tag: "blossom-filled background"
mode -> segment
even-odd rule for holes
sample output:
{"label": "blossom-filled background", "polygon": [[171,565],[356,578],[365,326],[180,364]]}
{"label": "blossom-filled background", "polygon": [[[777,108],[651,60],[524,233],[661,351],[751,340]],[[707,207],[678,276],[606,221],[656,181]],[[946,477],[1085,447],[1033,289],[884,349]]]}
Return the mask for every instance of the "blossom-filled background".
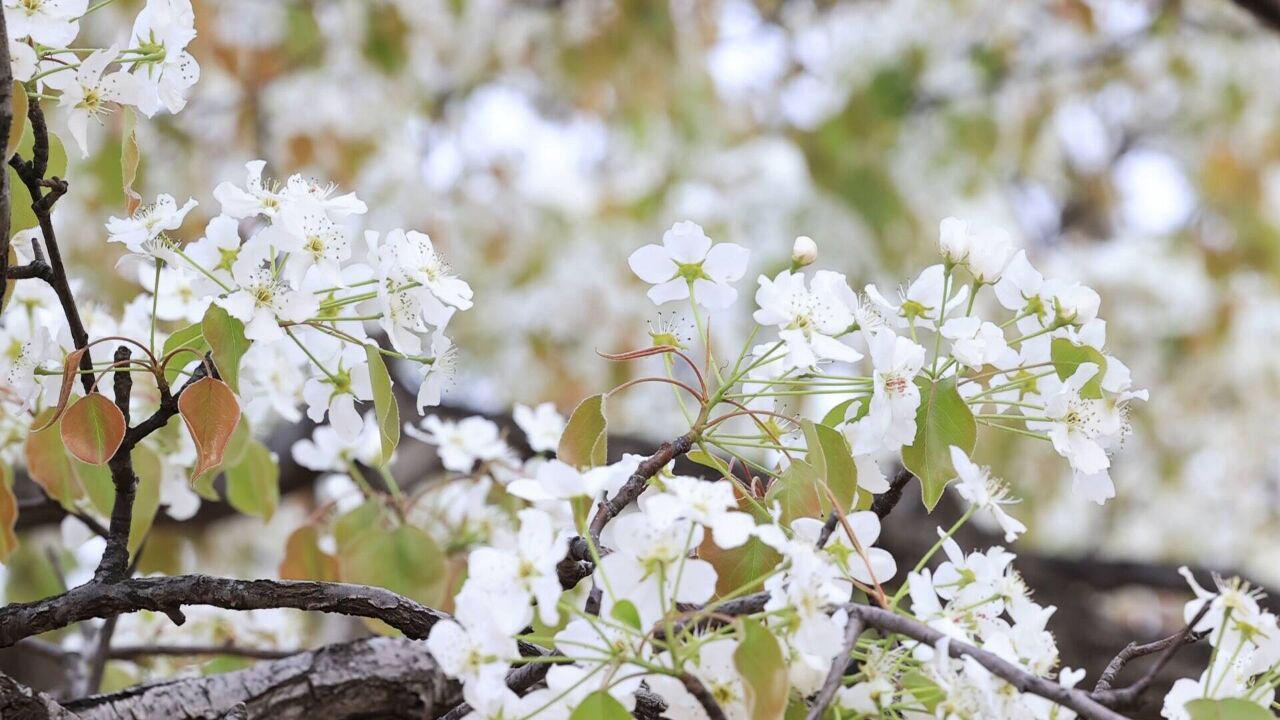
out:
{"label": "blossom-filled background", "polygon": [[[601,353],[652,345],[655,334],[689,344],[704,332],[687,313],[651,301],[662,272],[632,255],[688,220],[713,240],[750,250],[743,269],[727,263],[741,297],[792,266],[794,238],[811,237],[822,269],[842,273],[855,291],[874,282],[897,307],[897,290],[938,260],[940,226],[946,217],[1003,229],[1037,271],[1097,290],[1106,344],[1151,398],[1125,406],[1126,435],[1110,461],[1114,498],[1082,492],[1053,446],[981,428],[984,462],[1022,502],[1009,511],[1026,527],[1017,547],[1043,603],[1087,613],[1080,635],[1050,618],[1067,664],[1098,674],[1117,638],[1152,638],[1176,629],[1189,593],[1174,567],[1212,568],[1280,588],[1280,356],[1280,97],[1271,68],[1280,67],[1280,30],[1226,0],[1092,0],[698,1],[193,0],[196,34],[170,74],[186,109],[164,108],[168,95],[107,97],[158,113],[148,122],[50,104],[75,190],[60,201],[55,222],[91,337],[111,335],[128,322],[116,311],[154,281],[151,267],[118,260],[130,228],[102,226],[129,205],[119,179],[135,142],[141,159],[133,189],[148,202],[171,192],[167,234],[177,243],[215,238],[215,222],[260,175],[335,183],[330,201],[354,192],[361,206],[325,207],[329,218],[385,233],[384,247],[419,244],[394,227],[424,232],[447,263],[438,272],[467,284],[438,292],[452,344],[433,347],[430,334],[400,353],[437,356],[426,393],[444,392],[443,406],[417,430],[427,442],[401,446],[396,480],[505,459],[510,449],[555,450],[564,419],[582,398],[644,375],[646,366],[601,361]],[[208,570],[254,578],[303,559],[292,545],[317,512],[355,507],[338,442],[307,427],[308,385],[287,362],[265,352],[241,369],[245,413],[282,461],[279,497],[239,499],[235,512],[187,487],[185,473],[160,488],[161,510],[139,563],[140,573]],[[0,569],[5,601],[37,600],[92,574],[102,547],[29,485],[18,485],[20,546]],[[196,610],[188,621],[204,641],[292,648],[352,629],[275,610],[230,615]],[[689,424],[670,392],[628,392],[609,399],[609,430],[640,455]],[[144,3],[120,0],[95,9],[80,25],[76,46],[110,48],[134,23]],[[120,658],[105,667],[107,689],[192,668],[226,669],[243,658],[201,663]],[[764,303],[740,302],[713,317],[710,335],[732,359]],[[155,286],[172,330],[205,316],[186,275]],[[933,518],[911,528],[906,510],[881,544],[922,550],[933,544]],[[139,645],[178,632],[159,618],[121,618],[120,635]],[[19,464],[29,424],[0,417],[0,459]],[[458,514],[474,521],[478,499],[458,491],[421,511]],[[319,402],[337,434],[360,435],[360,412]],[[835,404],[813,395],[776,398],[780,411],[822,415]],[[378,457],[377,433],[361,437],[360,461]],[[974,523],[997,539],[1009,529],[980,515]],[[458,559],[447,570],[453,592],[467,565]],[[411,367],[397,367],[410,391],[422,377]],[[953,520],[963,509],[948,496],[939,512]],[[325,476],[305,485],[290,474],[309,469]],[[175,437],[173,453],[196,452]],[[143,92],[122,82],[111,93]]]}

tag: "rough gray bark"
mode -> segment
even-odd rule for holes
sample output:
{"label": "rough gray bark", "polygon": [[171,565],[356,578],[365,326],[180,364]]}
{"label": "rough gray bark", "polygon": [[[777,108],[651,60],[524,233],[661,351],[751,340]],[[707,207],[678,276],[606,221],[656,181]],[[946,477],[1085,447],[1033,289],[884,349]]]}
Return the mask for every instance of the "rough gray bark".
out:
{"label": "rough gray bark", "polygon": [[140,720],[160,717],[169,720],[214,720],[221,717],[268,718],[275,720],[300,720],[304,718],[378,718],[414,720],[436,717],[459,700],[459,688],[445,677],[419,641],[380,637],[331,646],[279,660],[259,663],[245,670],[206,677],[198,677],[135,687],[120,693],[93,697],[66,704],[65,708],[81,720]]}
{"label": "rough gray bark", "polygon": [[76,716],[64,709],[48,697],[23,686],[5,675],[0,675],[0,718],[7,720],[76,720]]}

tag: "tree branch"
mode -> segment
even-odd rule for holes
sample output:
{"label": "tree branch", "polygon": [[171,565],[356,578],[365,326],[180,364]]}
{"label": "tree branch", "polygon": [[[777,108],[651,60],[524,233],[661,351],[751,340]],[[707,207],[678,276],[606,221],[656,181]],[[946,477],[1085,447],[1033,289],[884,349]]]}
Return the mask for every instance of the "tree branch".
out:
{"label": "tree branch", "polygon": [[196,574],[167,577],[134,578],[106,584],[90,583],[51,598],[28,603],[16,603],[0,608],[0,647],[9,647],[19,640],[94,618],[105,618],[145,610],[165,612],[179,625],[185,620],[180,609],[187,605],[205,605],[234,610],[286,608],[379,619],[411,638],[425,638],[433,625],[447,615],[385,589],[342,583],[228,579]]}
{"label": "tree branch", "polygon": [[812,704],[805,720],[821,720],[842,683],[851,654],[863,629],[863,623],[860,617],[851,616],[847,619],[844,641],[841,652],[834,660],[828,675],[824,683]]}
{"label": "tree branch", "polygon": [[[1114,658],[1101,675],[1091,696],[1099,702],[1112,708],[1126,708],[1134,706],[1159,673],[1181,647],[1198,641],[1203,635],[1194,632],[1194,628],[1210,609],[1211,604],[1206,602],[1188,624],[1178,633],[1158,641],[1141,645],[1131,642]],[[1161,654],[1144,675],[1128,687],[1118,690],[1110,689],[1117,675],[1130,660],[1156,653]]]}
{"label": "tree branch", "polygon": [[[1021,692],[1034,694],[1073,710],[1087,720],[1126,720],[1123,716],[1102,705],[1083,691],[1065,687],[1055,682],[1032,674],[992,653],[952,638],[949,644],[949,653],[956,658],[971,657],[993,674],[1007,682]],[[917,621],[890,611],[866,605],[854,604],[847,606],[851,619],[857,617],[868,626],[886,632],[895,633],[933,646],[946,635]]]}

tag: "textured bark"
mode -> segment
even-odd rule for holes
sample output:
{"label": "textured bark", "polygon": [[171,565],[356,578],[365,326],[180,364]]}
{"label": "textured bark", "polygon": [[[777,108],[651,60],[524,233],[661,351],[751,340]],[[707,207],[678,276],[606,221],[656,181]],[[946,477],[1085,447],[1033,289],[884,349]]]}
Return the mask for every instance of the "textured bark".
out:
{"label": "textured bark", "polygon": [[93,618],[106,618],[142,610],[164,612],[180,625],[184,620],[180,609],[187,605],[206,605],[235,610],[286,608],[380,619],[412,638],[425,638],[431,627],[446,615],[385,589],[340,583],[259,580],[249,581],[198,575],[137,578],[110,584],[87,584],[55,597],[29,603],[13,604],[0,608],[0,647],[8,647],[19,640]]}
{"label": "textured bark", "polygon": [[76,716],[66,710],[46,696],[23,686],[5,675],[0,675],[0,718],[7,720],[76,720]]}
{"label": "textured bark", "polygon": [[139,720],[155,718],[170,720],[214,720],[221,717],[268,718],[275,720],[299,720],[303,718],[378,718],[414,720],[436,717],[458,701],[459,688],[445,677],[419,641],[390,638],[374,638],[326,647],[270,662],[261,662],[248,669],[214,676],[192,678],[135,687],[120,693],[88,698],[65,705],[80,720]]}

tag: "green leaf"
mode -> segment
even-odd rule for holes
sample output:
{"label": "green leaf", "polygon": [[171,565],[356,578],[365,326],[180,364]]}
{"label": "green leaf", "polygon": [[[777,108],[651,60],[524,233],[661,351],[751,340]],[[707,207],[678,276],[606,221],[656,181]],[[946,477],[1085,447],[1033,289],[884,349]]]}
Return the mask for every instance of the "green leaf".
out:
{"label": "green leaf", "polygon": [[133,467],[138,478],[130,530],[128,548],[130,553],[135,552],[149,532],[158,511],[160,499],[160,488],[163,476],[163,466],[160,458],[152,449],[139,445],[132,453]]}
{"label": "green leaf", "polygon": [[391,379],[377,346],[372,344],[366,344],[365,348],[368,361],[370,379],[374,400],[375,414],[377,419],[381,444],[381,455],[379,464],[385,466],[390,460],[398,444],[400,436],[400,424],[398,406],[393,390]]}
{"label": "green leaf", "polygon": [[749,538],[746,543],[736,548],[724,549],[715,545],[712,537],[708,537],[699,548],[698,556],[712,565],[717,572],[716,583],[717,596],[724,597],[737,592],[748,593],[763,590],[763,580],[782,560],[781,555],[773,548],[755,537]]}
{"label": "green leaf", "polygon": [[124,415],[115,404],[100,393],[94,392],[70,405],[64,413],[60,421],[60,436],[70,454],[84,463],[95,465],[104,465],[113,457],[123,441],[127,427]]}
{"label": "green leaf", "polygon": [[433,538],[421,529],[410,525],[401,525],[388,532],[365,532],[344,548],[340,545],[338,561],[341,578],[346,582],[383,587],[429,606],[438,606],[442,600],[445,583],[444,570],[444,554]]}
{"label": "green leaf", "polygon": [[774,480],[767,492],[763,503],[770,508],[776,501],[782,510],[781,523],[785,526],[790,524],[794,519],[802,517],[820,517],[830,509],[830,504],[819,486],[820,476],[813,466],[802,460],[793,460],[786,470]]}
{"label": "green leaf", "polygon": [[642,630],[641,618],[635,605],[629,600],[623,599],[614,604],[610,614],[612,617],[637,630]]}
{"label": "green leaf", "polygon": [[910,670],[902,679],[903,685],[931,714],[945,695],[937,684],[918,670]]}
{"label": "green leaf", "polygon": [[279,468],[270,450],[258,440],[250,440],[239,462],[226,470],[226,488],[228,502],[239,512],[269,520],[275,512],[279,499]]}
{"label": "green leaf", "polygon": [[719,462],[712,456],[699,449],[694,449],[686,454],[686,458],[692,462],[712,469],[718,472],[722,472],[724,468],[723,464]]}
{"label": "green leaf", "polygon": [[115,493],[115,488],[111,476],[109,467],[102,465],[93,465],[82,462],[72,457],[71,462],[72,469],[84,489],[91,506],[103,516],[110,516],[113,508]]}
{"label": "green leaf", "polygon": [[825,425],[817,425],[805,419],[802,423],[802,431],[806,439],[809,461],[839,502],[842,509],[848,511],[852,505],[857,489],[857,469],[851,451],[843,434]]}
{"label": "green leaf", "polygon": [[586,398],[576,407],[567,423],[558,448],[557,456],[561,461],[577,467],[600,466],[607,463],[607,420],[605,414],[605,397],[602,393]]}
{"label": "green leaf", "polygon": [[[23,183],[13,168],[9,166],[8,170],[12,195],[11,202],[11,224],[10,233],[15,234],[19,231],[39,226],[38,219],[31,207],[33,200]],[[45,177],[66,177],[67,157],[64,146],[57,136],[51,132],[47,135],[49,139],[49,157]],[[30,160],[33,156],[34,136],[29,124],[24,124],[24,130],[17,149],[24,159]]]}
{"label": "green leaf", "polygon": [[933,383],[919,376],[915,382],[920,388],[921,402],[916,415],[917,430],[913,444],[902,449],[903,464],[920,479],[924,506],[931,511],[940,499],[948,482],[955,478],[955,472],[951,462],[949,447],[955,445],[971,455],[976,442],[976,423],[969,407],[956,389],[954,377]]}
{"label": "green leaf", "polygon": [[752,720],[778,720],[784,716],[789,701],[789,684],[787,664],[775,637],[758,621],[746,618],[741,625],[741,640],[734,654],[735,666],[743,678],[747,705]]}
{"label": "green leaf", "polygon": [[184,352],[173,358],[166,364],[164,374],[167,383],[171,385],[176,381],[182,370],[194,361],[198,360],[209,350],[209,346],[203,335],[202,324],[196,323],[176,331],[167,338],[162,348],[162,356],[166,356],[179,348],[189,348],[195,352]]}
{"label": "green leaf", "polygon": [[244,336],[244,326],[241,321],[231,316],[222,308],[211,303],[201,322],[202,334],[212,353],[213,363],[223,381],[237,394],[239,393],[238,381],[240,362],[252,343]]}
{"label": "green leaf", "polygon": [[1085,345],[1076,345],[1069,339],[1059,337],[1051,341],[1051,360],[1060,379],[1065,380],[1071,377],[1083,363],[1095,363],[1098,367],[1098,372],[1081,388],[1080,395],[1084,398],[1099,399],[1103,397],[1102,390],[1102,380],[1108,364],[1104,355],[1093,347]]}
{"label": "green leaf", "polygon": [[336,544],[340,555],[344,549],[349,547],[368,533],[381,529],[386,518],[385,510],[381,502],[374,500],[368,500],[360,505],[337,518],[334,522],[333,530]]}
{"label": "green leaf", "polygon": [[623,705],[605,690],[596,690],[581,701],[570,716],[570,720],[631,720],[632,716]]}
{"label": "green leaf", "polygon": [[851,398],[842,402],[835,406],[825,414],[820,424],[832,428],[834,428],[845,421],[850,406],[859,399]]}
{"label": "green leaf", "polygon": [[1216,699],[1202,699],[1191,700],[1185,706],[1192,720],[1273,720],[1275,716],[1268,710],[1256,703],[1238,698]]}

